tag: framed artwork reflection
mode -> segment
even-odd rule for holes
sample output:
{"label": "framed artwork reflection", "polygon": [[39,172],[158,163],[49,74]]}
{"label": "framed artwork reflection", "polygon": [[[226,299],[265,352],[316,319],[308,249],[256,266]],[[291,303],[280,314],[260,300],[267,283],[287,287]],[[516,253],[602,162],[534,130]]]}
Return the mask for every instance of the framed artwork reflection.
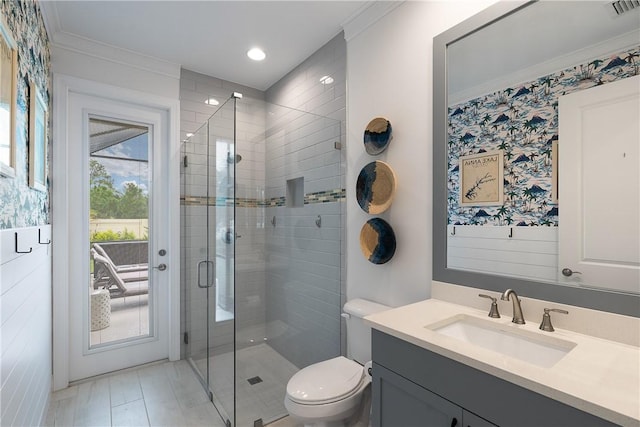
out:
{"label": "framed artwork reflection", "polygon": [[503,186],[504,158],[502,149],[497,151],[485,152],[477,154],[465,156],[461,156],[459,161],[460,179],[460,206],[481,206],[502,205],[504,198]]}
{"label": "framed artwork reflection", "polygon": [[35,83],[31,82],[30,87],[29,133],[29,186],[37,190],[46,191],[46,170],[47,148],[47,106],[38,89]]}
{"label": "framed artwork reflection", "polygon": [[17,46],[4,20],[0,17],[0,175],[10,177],[15,177],[15,133],[17,82]]}
{"label": "framed artwork reflection", "polygon": [[558,178],[559,180],[558,173],[558,141],[553,141],[552,144],[552,203],[557,204],[558,202]]}

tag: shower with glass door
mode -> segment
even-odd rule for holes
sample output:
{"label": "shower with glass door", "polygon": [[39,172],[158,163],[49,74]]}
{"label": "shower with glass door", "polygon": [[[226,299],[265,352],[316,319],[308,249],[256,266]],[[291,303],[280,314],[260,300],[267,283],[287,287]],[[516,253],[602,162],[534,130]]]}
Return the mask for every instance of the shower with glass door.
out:
{"label": "shower with glass door", "polygon": [[341,279],[343,177],[340,148],[341,123],[336,120],[242,96],[235,92],[182,146],[181,203],[181,304],[184,358],[188,360],[200,379],[206,393],[228,426],[252,426],[256,422],[266,424],[287,415],[283,402],[288,379],[302,367],[343,354],[340,315],[344,295]]}

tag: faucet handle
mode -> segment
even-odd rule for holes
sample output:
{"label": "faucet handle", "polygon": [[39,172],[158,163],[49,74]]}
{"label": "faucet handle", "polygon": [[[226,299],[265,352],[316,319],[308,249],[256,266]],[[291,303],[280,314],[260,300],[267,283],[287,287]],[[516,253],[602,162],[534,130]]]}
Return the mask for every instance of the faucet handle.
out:
{"label": "faucet handle", "polygon": [[494,318],[500,318],[500,315],[498,311],[497,300],[497,298],[484,294],[479,294],[478,296],[483,298],[487,298],[492,300],[491,308],[489,313],[488,316]]}
{"label": "faucet handle", "polygon": [[569,314],[569,312],[565,310],[552,308],[544,308],[544,312],[541,324],[540,325],[539,329],[544,330],[542,331],[552,332],[555,330],[552,325],[551,322],[550,312],[555,312],[563,314]]}

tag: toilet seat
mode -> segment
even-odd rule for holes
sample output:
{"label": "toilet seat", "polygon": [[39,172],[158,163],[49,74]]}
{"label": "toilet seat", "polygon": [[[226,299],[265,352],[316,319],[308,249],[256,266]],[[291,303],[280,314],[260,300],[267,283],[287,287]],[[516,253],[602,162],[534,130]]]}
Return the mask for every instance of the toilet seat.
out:
{"label": "toilet seat", "polygon": [[321,405],[339,401],[348,398],[362,389],[362,385],[367,377],[362,366],[358,363],[344,357],[340,356],[329,360],[317,363],[302,369],[291,378],[287,385],[287,397],[293,402],[303,405]]}

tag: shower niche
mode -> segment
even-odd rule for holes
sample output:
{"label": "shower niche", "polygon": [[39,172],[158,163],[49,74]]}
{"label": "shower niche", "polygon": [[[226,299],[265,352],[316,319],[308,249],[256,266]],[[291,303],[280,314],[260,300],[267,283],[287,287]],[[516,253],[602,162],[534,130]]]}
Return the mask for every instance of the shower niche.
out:
{"label": "shower niche", "polygon": [[285,198],[286,206],[292,208],[299,208],[304,206],[304,177],[297,177],[299,178],[289,179],[286,182],[286,194]]}

